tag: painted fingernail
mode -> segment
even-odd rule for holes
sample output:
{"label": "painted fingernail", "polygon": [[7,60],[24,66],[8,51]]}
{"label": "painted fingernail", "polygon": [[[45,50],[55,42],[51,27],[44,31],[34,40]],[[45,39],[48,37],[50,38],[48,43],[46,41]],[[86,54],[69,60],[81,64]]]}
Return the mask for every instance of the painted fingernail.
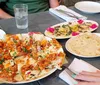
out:
{"label": "painted fingernail", "polygon": [[74,74],[70,75],[74,78],[76,77],[76,74],[72,73]]}
{"label": "painted fingernail", "polygon": [[75,83],[74,81],[74,85],[78,84],[77,80]]}

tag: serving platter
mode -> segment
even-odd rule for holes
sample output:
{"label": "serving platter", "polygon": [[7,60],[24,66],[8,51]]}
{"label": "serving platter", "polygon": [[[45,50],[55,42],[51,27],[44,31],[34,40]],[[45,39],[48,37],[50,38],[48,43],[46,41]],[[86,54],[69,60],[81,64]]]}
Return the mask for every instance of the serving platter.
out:
{"label": "serving platter", "polygon": [[[54,72],[58,69],[61,69],[62,64],[63,66],[64,57],[65,59],[65,54],[63,50],[61,45],[58,43],[56,39],[52,39],[48,37],[47,37],[42,34],[38,32],[28,32],[30,33],[16,34],[8,34],[4,35],[5,39],[4,40],[0,40],[1,49],[0,52],[2,51],[0,60],[0,64],[1,68],[0,68],[2,71],[0,73],[0,83],[20,84],[25,83],[33,82],[44,78],[48,76]],[[5,47],[6,45],[6,49]],[[2,49],[3,48],[5,49]],[[9,57],[6,57],[7,56]]]}
{"label": "serving platter", "polygon": [[44,33],[45,35],[51,38],[62,39],[64,39],[72,37],[77,35],[81,33],[90,32],[91,32],[97,29],[99,25],[98,24],[98,23],[92,20],[74,20],[76,21],[65,22],[54,25],[46,29]]}
{"label": "serving platter", "polygon": [[99,57],[100,55],[100,33],[85,33],[81,34],[77,36],[75,36],[71,38],[66,42],[65,47],[67,51],[74,55],[78,56],[79,57],[88,58],[92,58]]}
{"label": "serving platter", "polygon": [[75,8],[85,13],[92,13],[90,14],[95,13],[100,13],[100,3],[91,1],[79,1],[81,2],[77,2],[75,5]]}

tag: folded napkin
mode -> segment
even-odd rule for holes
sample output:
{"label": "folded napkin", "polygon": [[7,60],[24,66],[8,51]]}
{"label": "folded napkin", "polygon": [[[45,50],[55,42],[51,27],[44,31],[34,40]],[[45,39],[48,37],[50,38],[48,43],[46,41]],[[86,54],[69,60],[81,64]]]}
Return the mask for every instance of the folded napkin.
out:
{"label": "folded napkin", "polygon": [[69,66],[68,68],[74,73],[77,74],[83,71],[93,72],[97,72],[95,71],[100,70],[90,64],[80,59],[75,58]]}
{"label": "folded napkin", "polygon": [[[76,18],[75,17],[77,17],[80,19],[84,19],[83,20],[88,18],[84,16],[79,14],[72,10],[63,5],[61,5],[55,8],[50,8],[49,11],[50,12],[65,20],[67,21],[76,20],[78,19]],[[73,17],[71,17],[72,15]],[[71,15],[71,16],[70,17],[70,15]]]}
{"label": "folded napkin", "polygon": [[70,64],[68,68],[71,73],[70,74],[67,70],[66,72],[67,68],[62,72],[59,74],[59,77],[70,85],[73,85],[78,82],[71,77],[71,76],[73,73],[77,74],[83,71],[93,72],[97,72],[95,71],[100,70],[90,64],[82,60],[75,58],[74,59],[71,64]]}

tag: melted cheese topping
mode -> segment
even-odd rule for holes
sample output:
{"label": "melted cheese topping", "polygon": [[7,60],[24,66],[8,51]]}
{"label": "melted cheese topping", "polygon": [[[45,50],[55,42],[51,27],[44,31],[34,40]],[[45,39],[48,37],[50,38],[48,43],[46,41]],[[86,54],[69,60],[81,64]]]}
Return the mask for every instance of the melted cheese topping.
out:
{"label": "melted cheese topping", "polygon": [[14,64],[13,60],[7,60],[4,62],[3,63],[5,69],[14,65]]}
{"label": "melted cheese topping", "polygon": [[55,68],[60,68],[61,64],[58,64],[62,62],[62,58],[65,56],[60,44],[54,39],[51,39],[46,37],[42,34],[30,34],[32,35],[26,34],[17,34],[15,35],[7,35],[6,37],[6,41],[1,41],[0,43],[0,47],[3,47],[0,50],[3,54],[2,58],[0,59],[1,67],[2,70],[0,72],[0,78],[1,80],[2,76],[8,81],[12,82],[27,81],[36,79],[47,74],[51,70]]}

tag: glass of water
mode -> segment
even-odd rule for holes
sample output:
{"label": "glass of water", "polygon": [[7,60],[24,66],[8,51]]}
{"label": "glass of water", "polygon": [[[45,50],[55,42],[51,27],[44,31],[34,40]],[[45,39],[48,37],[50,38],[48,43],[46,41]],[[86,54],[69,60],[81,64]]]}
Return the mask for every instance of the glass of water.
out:
{"label": "glass of water", "polygon": [[14,7],[14,11],[15,15],[16,25],[18,29],[24,29],[28,28],[28,5],[26,4],[15,4]]}

